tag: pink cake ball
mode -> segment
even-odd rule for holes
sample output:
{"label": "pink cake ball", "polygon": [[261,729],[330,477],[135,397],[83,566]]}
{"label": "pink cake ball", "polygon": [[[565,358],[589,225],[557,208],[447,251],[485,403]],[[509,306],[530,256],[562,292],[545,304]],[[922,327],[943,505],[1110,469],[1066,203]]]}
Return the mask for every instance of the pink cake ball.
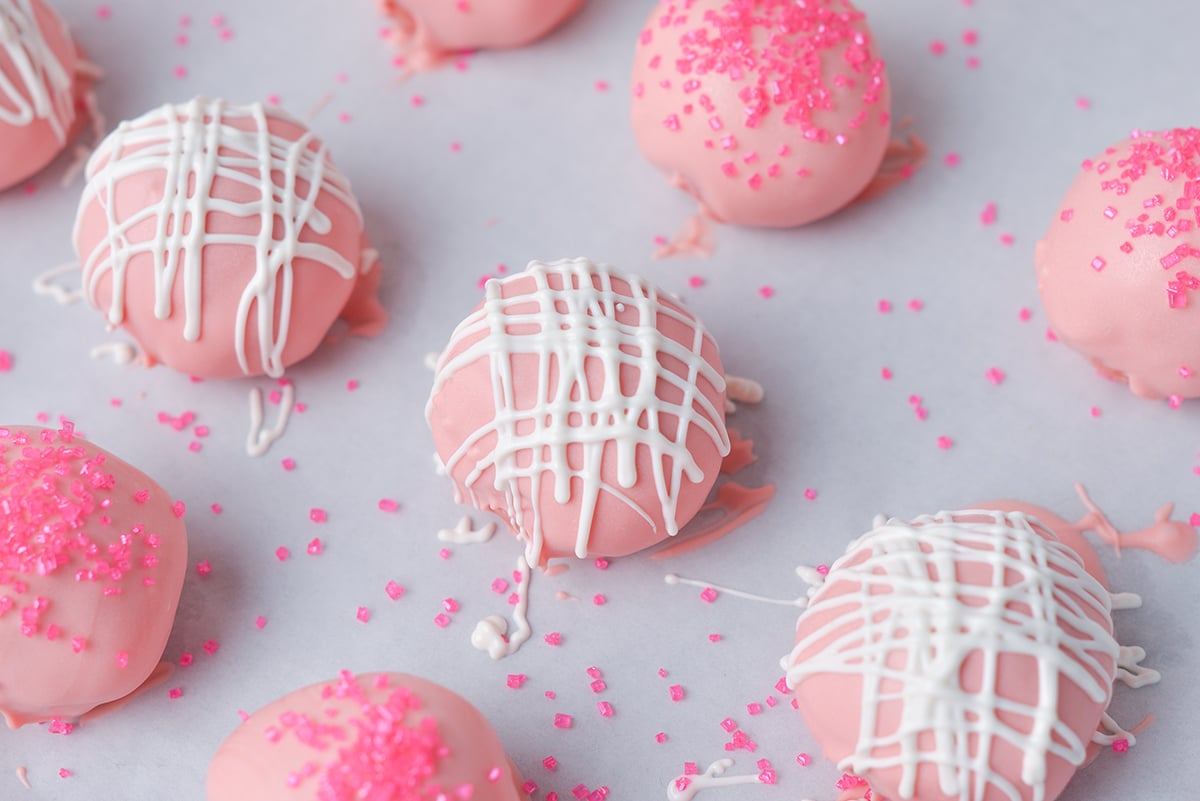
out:
{"label": "pink cake ball", "polygon": [[1106,377],[1127,382],[1134,393],[1145,398],[1200,398],[1200,216],[1200,129],[1176,129],[1159,132],[1138,132],[1086,162],[1065,196],[1035,254],[1038,285],[1051,327],[1060,339],[1087,357]]}
{"label": "pink cake ball", "polygon": [[34,722],[73,718],[134,692],[157,667],[175,618],[186,568],[187,544],[182,512],[163,488],[131,465],[75,435],[69,422],[57,430],[30,427],[0,427],[0,711],[11,728]]}
{"label": "pink cake ball", "polygon": [[909,522],[879,518],[875,528],[851,544],[816,588],[797,624],[796,643],[786,662],[800,712],[827,757],[868,782],[876,798],[903,801],[1053,801],[1086,758],[1111,697],[1120,650],[1112,632],[1113,599],[1100,578],[1088,571],[1084,558],[1037,519],[1017,511],[961,511],[925,516]]}
{"label": "pink cake ball", "polygon": [[492,726],[469,702],[440,685],[409,675],[393,673],[354,675],[345,671],[335,680],[299,689],[252,714],[222,743],[209,768],[206,794],[210,801],[430,801],[437,799],[468,799],[472,801],[523,801],[521,777],[509,761]]}
{"label": "pink cake ball", "polygon": [[674,534],[695,515],[712,486],[730,446],[724,420],[725,380],[717,346],[698,320],[675,300],[642,280],[584,259],[531,263],[525,272],[487,282],[484,301],[457,327],[438,360],[427,415],[438,455],[455,487],[456,499],[501,516],[524,542],[530,565],[557,557],[620,556],[641,550]]}
{"label": "pink cake ball", "polygon": [[138,342],[148,363],[162,362],[182,372],[203,377],[276,376],[317,349],[339,316],[364,331],[377,331],[385,317],[374,296],[379,276],[379,263],[365,244],[361,211],[345,176],[334,166],[326,146],[301,123],[280,111],[257,104],[237,105],[199,98],[182,105],[167,105],[122,124],[103,141],[87,163],[86,184],[75,223],[74,242],[82,265],[84,294],[91,304],[105,312],[110,326],[122,328]]}
{"label": "pink cake ball", "polygon": [[75,45],[64,23],[48,5],[40,0],[0,0],[0,191],[28,178],[43,168],[66,147],[75,126],[78,58]]}
{"label": "pink cake ball", "polygon": [[799,226],[833,213],[853,200],[870,182],[884,158],[890,135],[890,93],[883,60],[879,57],[864,15],[845,0],[664,0],[656,5],[641,33],[633,62],[632,128],[645,157],[700,203],[701,210],[712,219],[742,225],[781,227]]}
{"label": "pink cake ball", "polygon": [[478,49],[498,49],[518,47],[531,43],[548,34],[581,8],[585,0],[376,0],[381,12],[396,22],[396,34],[407,46],[433,54]]}

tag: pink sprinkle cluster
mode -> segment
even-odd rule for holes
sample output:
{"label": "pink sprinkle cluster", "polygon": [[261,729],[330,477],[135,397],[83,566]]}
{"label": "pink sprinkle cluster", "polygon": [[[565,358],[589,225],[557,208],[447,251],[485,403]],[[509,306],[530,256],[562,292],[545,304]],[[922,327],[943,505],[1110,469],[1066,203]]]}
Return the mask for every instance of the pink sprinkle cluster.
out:
{"label": "pink sprinkle cluster", "polygon": [[[74,581],[97,583],[103,596],[121,595],[131,575],[140,574],[142,585],[153,585],[158,558],[154,552],[161,540],[140,523],[123,532],[112,531],[96,540],[95,535],[114,526],[108,511],[115,500],[116,478],[104,470],[105,456],[76,443],[73,423],[64,421],[58,430],[44,430],[35,438],[24,432],[0,427],[0,587],[9,587],[11,594],[0,595],[0,619],[16,608],[21,632],[26,637],[42,635],[49,640],[68,639],[77,653],[86,646],[86,640],[43,622],[53,599],[39,597],[18,600],[29,592],[24,576],[47,576],[72,567]],[[133,503],[145,503],[151,497],[146,489],[137,489],[128,496]]]}
{"label": "pink sprinkle cluster", "polygon": [[[322,688],[322,698],[348,700],[357,707],[354,715],[338,722],[327,716],[311,716],[302,712],[288,711],[280,715],[278,722],[263,733],[269,742],[278,742],[289,733],[301,743],[318,752],[336,748],[337,757],[319,777],[317,797],[324,801],[351,801],[364,798],[424,799],[430,795],[427,785],[447,751],[438,733],[436,719],[426,715],[414,724],[410,719],[421,706],[419,698],[406,687],[394,688],[382,704],[371,701],[355,676],[344,670],[335,682]],[[297,787],[316,770],[310,768],[288,776],[287,785]],[[386,689],[386,682],[376,682],[378,688]]]}

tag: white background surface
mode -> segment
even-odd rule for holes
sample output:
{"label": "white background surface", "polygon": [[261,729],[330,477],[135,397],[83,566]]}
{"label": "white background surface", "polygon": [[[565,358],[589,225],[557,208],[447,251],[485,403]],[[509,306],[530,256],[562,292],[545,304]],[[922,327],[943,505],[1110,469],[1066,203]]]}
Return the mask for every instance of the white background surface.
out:
{"label": "white background surface", "polygon": [[[895,110],[932,149],[926,168],[893,194],[798,231],[719,230],[713,257],[652,262],[655,235],[670,235],[694,209],[639,157],[626,121],[630,51],[650,5],[643,0],[596,0],[555,36],[527,50],[487,55],[397,86],[370,2],[111,2],[112,18],[100,19],[95,1],[55,3],[106,76],[97,93],[109,123],[197,94],[258,101],[276,93],[300,117],[332,93],[312,122],[354,185],[387,270],[382,294],[393,321],[380,339],[334,343],[289,373],[307,410],[265,458],[243,455],[248,388],[268,381],[193,382],[165,368],[118,367],[88,358],[91,347],[108,340],[99,312],[32,296],[33,276],[72,257],[69,235],[80,184],[59,185],[66,158],[38,177],[32,196],[15,189],[0,197],[0,347],[13,353],[14,369],[0,375],[0,423],[33,423],[38,412],[69,415],[89,437],[146,470],[187,503],[192,562],[211,561],[211,576],[189,574],[167,660],[192,651],[197,662],[116,714],[59,737],[36,726],[0,733],[0,799],[202,799],[208,759],[245,711],[343,668],[418,672],[464,693],[490,717],[525,776],[568,800],[575,785],[609,786],[613,801],[659,798],[683,764],[725,757],[720,721],[730,715],[760,744],[757,755],[735,754],[741,773],[765,756],[780,773],[779,784],[712,790],[713,799],[832,799],[835,773],[787,704],[752,718],[744,705],[770,696],[792,633],[795,611],[722,597],[708,605],[690,588],[664,586],[666,570],[790,599],[803,590],[791,567],[830,561],[881,512],[907,516],[1009,495],[1079,517],[1071,483],[1082,480],[1119,527],[1142,528],[1163,501],[1177,500],[1182,518],[1200,510],[1200,403],[1173,410],[1098,379],[1079,357],[1047,341],[1032,272],[1032,251],[1079,163],[1134,128],[1197,124],[1190,34],[1200,23],[1200,4],[1177,2],[864,1],[893,80]],[[440,559],[434,532],[458,521],[448,482],[433,475],[422,411],[431,377],[421,364],[479,297],[478,278],[498,265],[579,255],[611,262],[681,294],[718,339],[729,372],[760,380],[768,401],[735,415],[735,428],[757,441],[759,461],[738,480],[776,483],[780,493],[764,516],[713,546],[671,562],[624,558],[602,573],[587,563],[532,584],[533,640],[517,656],[495,664],[467,643],[476,619],[508,608],[488,585],[510,571],[519,547],[506,535]],[[1133,552],[1107,561],[1115,589],[1142,591],[1146,607],[1117,615],[1118,635],[1144,645],[1165,679],[1156,688],[1116,691],[1115,714],[1129,726],[1151,713],[1157,720],[1128,755],[1106,754],[1074,780],[1062,799],[1190,799],[1200,781],[1193,743],[1200,698],[1196,571]],[[193,438],[156,421],[188,410],[212,431],[197,454],[186,448]],[[444,631],[431,622],[449,595],[462,606]],[[587,667],[601,669],[609,690],[593,695]],[[988,201],[998,204],[998,222],[985,228],[978,217]],[[223,13],[234,37],[221,42],[210,18]],[[182,13],[193,16],[186,47],[175,42]],[[919,394],[930,416],[918,422],[907,398]],[[383,590],[392,578],[409,589],[396,603]],[[507,672],[529,676],[522,690],[505,687]],[[555,712],[575,716],[571,730],[552,727]],[[375,508],[382,497],[403,504],[392,516]],[[303,553],[314,535],[326,542],[322,556]],[[329,511],[323,526],[308,521],[311,506]],[[991,366],[1008,375],[998,387],[984,377]],[[672,704],[667,687],[679,683],[687,698]],[[617,710],[608,720],[595,711],[600,699]],[[32,791],[17,782],[16,767],[26,767]],[[208,638],[222,644],[214,657],[200,650]],[[283,544],[294,556],[282,564],[272,554]],[[553,649],[541,637],[554,630],[564,641]],[[948,44],[942,57],[928,52],[935,38]],[[367,625],[354,619],[359,605],[373,612]]]}

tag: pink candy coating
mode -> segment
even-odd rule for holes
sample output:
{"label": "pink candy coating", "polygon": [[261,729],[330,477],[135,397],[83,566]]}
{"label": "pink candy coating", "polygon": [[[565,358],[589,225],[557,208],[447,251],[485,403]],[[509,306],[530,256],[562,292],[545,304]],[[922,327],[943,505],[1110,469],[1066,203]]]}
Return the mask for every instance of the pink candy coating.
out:
{"label": "pink candy coating", "polygon": [[172,627],[187,566],[185,523],[174,514],[170,494],[143,473],[110,453],[75,436],[68,425],[59,431],[30,427],[0,428],[0,547],[0,712],[11,727],[58,718],[75,718],[96,707],[134,692],[158,665]]}
{"label": "pink candy coating", "polygon": [[[588,419],[605,393],[606,366],[617,354],[598,343],[612,340],[613,327],[637,328],[640,317],[631,278],[592,264],[612,278],[611,290],[627,302],[610,317],[584,316],[563,326],[599,326],[587,349],[586,378],[590,399],[574,402],[565,434],[567,460],[573,469],[580,469],[585,449],[602,448],[598,479],[602,487],[591,515],[587,556],[621,556],[641,550],[669,537],[664,501],[654,478],[654,459],[645,431],[651,427],[674,436],[681,421],[670,404],[695,405],[664,375],[683,380],[688,392],[701,396],[717,413],[709,422],[724,436],[724,390],[702,374],[689,378],[685,363],[666,351],[675,346],[689,350],[699,343],[699,357],[724,378],[718,348],[693,315],[670,297],[660,294],[657,299],[669,313],[656,315],[657,334],[667,343],[658,346],[655,398],[666,404],[659,412],[647,411],[640,417],[634,438],[636,483],[623,488],[618,479],[618,449],[632,443],[609,438],[605,421]],[[557,500],[550,470],[538,471],[541,486],[535,498],[529,476],[519,480],[515,499],[495,484],[495,467],[487,466],[473,483],[468,479],[480,463],[496,458],[497,434],[488,432],[498,418],[489,357],[478,358],[443,377],[444,366],[490,335],[485,331],[453,340],[439,360],[438,382],[426,411],[438,454],[445,463],[461,450],[465,455],[449,468],[459,498],[473,499],[478,508],[500,514],[518,537],[533,540],[535,520],[544,538],[540,559],[577,555],[577,531],[589,505],[578,478],[572,478],[570,497],[565,503]],[[717,477],[725,450],[694,424],[687,431],[685,445],[703,475],[700,480],[683,479],[678,492],[674,523],[681,527],[697,513]],[[527,411],[546,401],[538,392],[549,392],[558,379],[560,355],[515,351],[510,357],[514,409]],[[509,314],[528,314],[537,309],[535,278],[528,272],[492,280]],[[630,400],[643,377],[637,364],[620,366],[620,416],[628,416]],[[586,260],[542,265],[536,262],[529,267],[549,267],[547,282],[560,291],[572,265],[585,264]],[[509,335],[535,336],[538,326],[523,323],[508,325]],[[547,428],[545,441],[547,450],[557,435]],[[668,473],[673,469],[673,456],[662,457]],[[529,453],[519,454],[517,464],[528,465]],[[598,272],[591,279],[593,289],[604,280]],[[527,417],[528,411],[508,415],[506,419]],[[517,425],[529,430],[524,420]]]}
{"label": "pink candy coating", "polygon": [[584,0],[381,0],[380,7],[426,49],[445,52],[479,49],[499,49],[523,46],[544,37],[582,7]]}
{"label": "pink candy coating", "polygon": [[[61,132],[56,132],[54,124],[41,112],[27,123],[15,124],[3,118],[16,111],[4,95],[0,92],[0,191],[12,187],[41,170],[65,148],[75,123],[77,113],[73,97],[57,111],[49,111],[55,104],[55,93],[50,79],[44,71],[35,78],[40,85],[38,93],[46,96],[49,106],[45,109],[52,114],[61,113]],[[29,0],[40,36],[70,82],[72,96],[77,90],[77,70],[79,59],[76,47],[64,23],[51,7],[41,0]],[[38,104],[26,87],[22,74],[4,48],[0,45],[0,76],[21,95],[23,104],[32,109]],[[27,45],[18,45],[23,60],[29,60]],[[18,41],[29,42],[28,35],[17,31]]]}
{"label": "pink candy coating", "polygon": [[207,779],[207,797],[212,801],[428,801],[438,798],[459,798],[474,801],[520,801],[522,779],[508,760],[491,725],[469,702],[444,687],[407,674],[390,673],[354,675],[344,672],[337,679],[297,690],[252,714],[225,740],[211,762]]}
{"label": "pink candy coating", "polygon": [[[876,743],[870,752],[874,758],[897,757],[898,747],[877,742],[898,734],[905,703],[912,703],[910,681],[940,682],[940,676],[958,676],[958,687],[972,697],[992,681],[1001,704],[1036,706],[1045,668],[1038,658],[1000,643],[998,652],[990,656],[975,642],[961,663],[937,661],[942,635],[931,632],[896,631],[895,646],[887,646],[886,665],[893,677],[883,680],[881,691],[891,695],[876,700],[873,714]],[[961,762],[948,765],[950,772],[964,770],[971,787],[967,795],[946,791],[939,782],[939,765],[933,756],[935,737],[949,738],[953,728],[932,714],[924,728],[906,727],[903,739],[916,744],[924,756],[917,764],[915,790],[910,794],[901,792],[902,770],[896,765],[857,772],[866,779],[876,797],[928,801],[1003,801],[1011,797],[997,784],[1007,784],[1024,801],[1037,798],[1054,801],[1078,767],[1058,753],[1048,752],[1040,790],[1022,780],[1023,742],[996,737],[988,741],[990,752],[983,762],[989,775],[980,792],[975,761],[983,736],[971,736]],[[856,670],[810,674],[795,687],[795,703],[828,759],[840,763],[858,750],[867,678]],[[790,657],[798,662],[831,646],[835,635],[845,647],[853,648],[862,625],[859,581],[843,576],[844,568],[868,559],[870,546],[850,551],[830,571],[813,600],[823,599],[822,609],[802,613],[797,625],[797,644],[823,630],[831,632],[804,653]],[[1084,744],[1089,743],[1107,706],[1108,698],[1098,701],[1077,684],[1057,673],[1057,719]],[[1034,506],[1004,501],[987,507],[1037,516],[1031,526],[1037,535],[1049,541],[1059,540],[1070,549],[1080,543],[1079,565],[1098,583],[1093,589],[1102,592],[1104,578],[1094,554],[1077,530],[1058,516]],[[950,566],[959,585],[975,590],[947,598],[942,624],[956,614],[961,621],[973,617],[980,598],[997,580],[991,569],[973,561],[959,561]],[[1024,737],[1033,729],[1033,719],[1017,710],[997,711],[984,703],[948,710],[952,717],[994,715]],[[886,622],[896,603],[882,584],[870,590],[872,631],[863,633],[874,642],[889,635]],[[1103,639],[1112,635],[1112,617],[1095,609],[1071,589],[1060,589],[1054,604],[1078,604]],[[919,666],[908,665],[907,640],[931,636],[922,653],[935,661]],[[1090,653],[1106,673],[1101,679],[1110,689],[1117,665],[1098,645]],[[931,579],[949,566],[930,557],[925,563]],[[1014,587],[1021,574],[1006,568],[1003,586]],[[1015,616],[1030,614],[1022,601],[1008,602]],[[955,518],[970,523],[974,518],[965,516]],[[1078,662],[1080,671],[1091,671]]]}
{"label": "pink candy coating", "polygon": [[1139,132],[1089,159],[1073,181],[1035,252],[1038,286],[1050,325],[1060,340],[1082,353],[1107,377],[1127,382],[1134,393],[1145,398],[1200,397],[1200,380],[1192,376],[1200,369],[1200,235],[1196,216],[1200,206],[1200,129],[1176,129],[1159,132]]}
{"label": "pink candy coating", "polygon": [[883,61],[879,57],[864,16],[845,0],[817,0],[803,4],[787,0],[664,0],[654,7],[637,43],[633,70],[632,125],[644,156],[700,202],[703,211],[714,219],[742,225],[792,227],[824,217],[845,206],[867,186],[884,158],[890,135],[890,94]]}
{"label": "pink candy coating", "polygon": [[[104,141],[86,168],[89,181],[79,208],[73,241],[84,268],[83,282],[91,304],[113,315],[114,271],[100,266],[124,261],[126,265],[117,324],[136,339],[149,363],[161,362],[189,375],[219,378],[278,373],[314,352],[340,315],[363,333],[377,333],[386,317],[374,297],[381,272],[377,261],[364,275],[366,244],[359,208],[328,157],[316,155],[323,146],[301,123],[277,109],[226,104],[198,99],[187,105],[168,106],[123,124]],[[214,128],[221,157],[245,156],[249,163],[219,170],[208,189],[203,232],[198,233],[200,290],[197,339],[187,337],[189,256],[194,221],[174,192],[168,159],[156,154],[145,159],[141,154],[164,146],[170,131],[186,127],[196,109],[202,109],[206,139]],[[275,196],[274,228],[262,242],[257,208],[264,196],[258,185],[265,162],[246,145],[259,139],[241,134],[260,130],[254,115],[261,112],[268,134],[320,163],[313,171],[324,183],[314,188],[302,173],[290,184],[278,165],[272,165],[269,179]],[[178,266],[169,283],[169,301],[163,309],[156,308],[156,287],[165,268],[152,250],[163,231],[167,232],[164,260]],[[265,311],[247,294],[260,279],[274,295],[274,309]],[[272,367],[264,354],[274,349],[259,333],[265,313],[273,318],[265,328],[281,346]],[[286,219],[290,208],[305,209],[311,190],[313,211],[308,222]],[[205,160],[198,155],[184,160],[179,169],[197,174]],[[114,155],[124,165],[117,168],[110,188],[104,173]],[[247,364],[239,364],[238,317],[246,321],[241,347]],[[281,251],[294,247],[297,256],[278,267]],[[353,266],[341,273],[331,266],[335,262]],[[188,141],[187,147],[208,147],[204,142]],[[219,103],[222,116],[219,126],[214,119]],[[233,173],[247,178],[230,180]]]}

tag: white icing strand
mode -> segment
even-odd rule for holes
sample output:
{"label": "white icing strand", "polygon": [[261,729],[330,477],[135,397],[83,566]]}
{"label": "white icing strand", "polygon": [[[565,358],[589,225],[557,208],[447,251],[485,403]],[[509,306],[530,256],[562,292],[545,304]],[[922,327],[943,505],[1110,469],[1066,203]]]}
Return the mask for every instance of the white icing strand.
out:
{"label": "white icing strand", "polygon": [[373,267],[378,263],[380,258],[379,253],[375,248],[364,248],[361,253],[360,264],[360,273],[364,275],[370,272]]}
{"label": "white icing strand", "polygon": [[133,362],[137,356],[137,350],[130,344],[123,342],[109,342],[94,346],[89,353],[90,357],[94,360],[110,359],[114,363],[118,365],[127,365]]}
{"label": "white icing strand", "polygon": [[[993,740],[1007,741],[1023,752],[1021,781],[1033,789],[1032,801],[1044,800],[1048,756],[1054,755],[1076,766],[1086,759],[1086,743],[1058,718],[1058,693],[1061,682],[1077,685],[1092,701],[1106,705],[1111,695],[1118,645],[1103,624],[1111,615],[1109,592],[1086,571],[1079,556],[1064,544],[1040,534],[1023,514],[971,510],[926,516],[909,523],[892,519],[855,541],[830,569],[828,580],[812,596],[806,616],[823,623],[804,635],[788,657],[788,683],[795,687],[814,674],[853,674],[863,676],[862,710],[856,748],[838,767],[860,775],[876,769],[900,768],[899,799],[912,799],[919,765],[934,764],[943,793],[966,801],[992,793],[1014,801],[1025,797],[1022,790],[990,767]],[[1001,653],[1032,657],[1038,666],[1036,703],[1030,706],[997,693],[996,663]],[[970,655],[985,657],[979,691],[963,691],[959,670]],[[895,730],[879,736],[876,718],[880,704],[902,700],[901,718]],[[991,578],[984,584],[959,583],[962,570],[979,571]],[[1028,721],[1030,733],[1014,729],[1000,714]],[[918,734],[932,732],[932,747],[919,745]],[[977,745],[975,757],[967,756],[968,741]]]}
{"label": "white icing strand", "polygon": [[478,622],[471,636],[471,643],[476,649],[486,651],[493,660],[506,657],[518,651],[531,635],[531,630],[527,616],[531,571],[529,562],[522,556],[517,559],[517,568],[519,579],[516,590],[518,599],[513,612],[513,618],[517,625],[516,631],[507,637],[508,623],[504,618],[497,616],[489,616]]}
{"label": "white icing strand", "polygon": [[1121,610],[1129,610],[1141,608],[1143,602],[1142,597],[1138,594],[1130,592],[1123,592],[1119,593],[1113,593],[1110,595],[1112,607],[1114,611]]}
{"label": "white icing strand", "polygon": [[464,515],[453,529],[440,529],[437,533],[437,538],[441,541],[456,544],[479,544],[491,540],[497,529],[496,523],[489,523],[477,530],[473,528],[472,520]]}
{"label": "white icing strand", "polygon": [[255,457],[265,454],[270,448],[284,433],[294,404],[294,386],[289,383],[282,385],[279,415],[274,427],[263,430],[264,413],[262,392],[257,386],[250,390],[250,425],[246,443],[246,451],[248,455]]}
{"label": "white icing strand", "polygon": [[744,774],[729,776],[725,775],[726,771],[735,764],[733,760],[726,758],[712,762],[702,774],[676,776],[667,786],[667,797],[669,801],[690,801],[703,790],[723,786],[760,783],[759,774]]}
{"label": "white icing strand", "polygon": [[[651,285],[581,258],[550,263],[531,262],[526,272],[512,278],[534,281],[535,291],[504,299],[501,280],[487,281],[483,305],[458,326],[437,365],[431,402],[452,375],[483,358],[490,364],[495,417],[470,436],[445,462],[449,473],[486,437],[496,437],[495,446],[474,465],[462,483],[474,503],[474,485],[488,469],[494,469],[494,488],[507,496],[507,514],[514,529],[527,535],[526,557],[539,563],[544,540],[536,502],[528,520],[517,497],[541,498],[543,481],[552,481],[554,497],[560,504],[569,501],[574,483],[583,500],[574,550],[579,558],[587,557],[595,504],[603,492],[634,508],[647,522],[653,518],[621,491],[637,483],[636,449],[648,448],[654,481],[668,535],[677,534],[676,504],[683,479],[698,483],[704,476],[685,443],[693,429],[708,437],[724,456],[731,449],[720,411],[696,387],[701,377],[722,391],[725,377],[701,355],[709,336],[695,318],[664,303]],[[531,408],[518,408],[513,376],[513,357],[534,355],[538,360],[536,397]],[[668,318],[688,327],[693,340],[685,346],[659,333],[659,318]],[[607,442],[616,443],[617,487],[600,480],[603,454]],[[664,402],[656,393],[660,383],[676,388],[682,395],[681,403]],[[618,377],[623,369],[637,373],[637,387],[627,396]],[[675,416],[679,421],[674,436],[659,428],[661,415]],[[683,364],[682,376],[660,365],[660,353]],[[587,371],[603,368],[603,387],[590,388]],[[566,451],[572,443],[580,445],[579,468],[569,465]],[[629,292],[615,290],[614,279],[628,283]],[[561,289],[551,287],[550,275],[561,279]],[[588,422],[582,426],[569,422],[574,417]]]}
{"label": "white icing strand", "polygon": [[1139,664],[1146,658],[1146,651],[1141,646],[1121,646],[1119,650],[1117,679],[1133,689],[1158,683],[1161,679],[1161,674],[1157,671]]}
{"label": "white icing strand", "polygon": [[828,569],[822,572],[816,568],[804,565],[798,565],[795,569],[795,574],[810,587],[810,594],[825,583],[826,576],[828,572]]}
{"label": "white icing strand", "polygon": [[48,296],[60,305],[68,305],[76,302],[82,298],[82,289],[70,289],[54,282],[58,277],[78,272],[78,265],[72,262],[49,269],[34,278],[32,285],[33,292],[37,295]]}
{"label": "white icing strand", "polygon": [[685,585],[697,587],[704,589],[709,588],[738,598],[772,604],[804,608],[808,602],[807,596],[803,596],[792,599],[784,599],[772,598],[751,593],[706,582],[682,577],[671,573],[664,576],[664,582],[669,585]]}
{"label": "white icing strand", "polygon": [[423,364],[425,368],[431,371],[435,371],[437,367],[437,364],[441,354],[435,351],[436,352],[430,352],[425,355],[423,359]]}
{"label": "white icing strand", "polygon": [[734,376],[727,376],[727,395],[730,400],[736,403],[751,404],[751,405],[761,403],[764,397],[764,389],[760,384],[752,379]]}
{"label": "white icing strand", "polygon": [[1093,743],[1103,746],[1110,746],[1118,740],[1125,740],[1130,747],[1136,745],[1136,739],[1135,735],[1118,724],[1109,714],[1105,713],[1102,717],[1097,731],[1092,738]]}
{"label": "white icing strand", "polygon": [[[109,324],[119,325],[125,318],[127,272],[134,257],[149,253],[154,273],[154,315],[161,320],[172,315],[172,293],[177,280],[182,282],[184,313],[183,337],[190,342],[200,338],[203,285],[203,252],[205,245],[234,245],[253,249],[256,271],[240,295],[234,326],[235,350],[242,371],[250,373],[245,341],[253,312],[261,370],[271,377],[281,376],[291,314],[294,264],[297,259],[311,260],[352,281],[360,269],[331,247],[300,239],[305,228],[321,235],[331,231],[331,219],[316,208],[319,195],[328,194],[362,218],[348,182],[329,159],[326,146],[307,130],[295,139],[269,131],[270,118],[289,119],[260,105],[225,106],[223,102],[198,98],[183,106],[168,105],[121,125],[101,143],[87,164],[87,182],[76,221],[76,242],[84,213],[95,200],[107,216],[107,236],[83,257],[84,291],[93,306],[101,278],[112,276],[112,298],[108,311]],[[122,180],[145,174],[162,176],[162,199],[119,219],[115,195]],[[253,233],[219,233],[206,230],[211,212],[257,222]],[[211,195],[218,180],[254,197],[240,202]],[[154,234],[133,239],[131,230],[152,221]]]}
{"label": "white icing strand", "polygon": [[[74,114],[72,76],[56,56],[40,28],[32,0],[0,0],[0,52],[16,73],[16,83],[0,69],[0,122],[16,127],[28,126],[38,120],[46,120],[58,142],[65,142]],[[64,24],[62,31],[64,38],[70,39]]]}

